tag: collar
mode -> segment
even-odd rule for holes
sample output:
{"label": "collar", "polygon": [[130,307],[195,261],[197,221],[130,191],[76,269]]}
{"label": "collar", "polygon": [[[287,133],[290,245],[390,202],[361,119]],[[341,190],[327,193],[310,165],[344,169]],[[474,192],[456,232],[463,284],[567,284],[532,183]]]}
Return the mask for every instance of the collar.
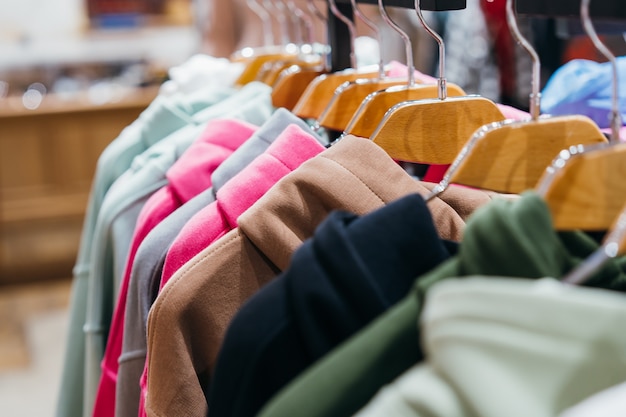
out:
{"label": "collar", "polygon": [[212,174],[221,163],[226,159],[254,133],[256,127],[246,122],[228,119],[217,119],[209,123],[203,132],[168,170],[166,175],[171,189],[175,198],[182,204],[212,185]]}
{"label": "collar", "polygon": [[225,184],[217,193],[217,202],[225,219],[231,228],[237,227],[237,218],[256,202],[260,198],[275,184],[282,178],[293,171],[306,161],[310,159],[324,150],[323,146],[311,135],[297,125],[290,125],[283,131],[264,153],[259,156],[238,174]]}
{"label": "collar", "polygon": [[290,124],[295,124],[308,131],[309,131],[308,125],[299,118],[287,110],[279,107],[265,123],[256,130],[250,138],[216,169],[212,177],[212,181],[214,189],[218,190],[222,188],[224,184],[240,172],[242,168],[248,165],[257,157],[266,151],[267,149],[280,135]]}
{"label": "collar", "polygon": [[[241,216],[238,221],[241,231],[281,270],[287,269],[292,254],[306,238],[312,236],[316,227],[335,209],[349,211],[361,216],[410,193],[426,193],[427,189],[421,184],[414,180],[392,160],[384,150],[369,140],[348,135],[339,142],[282,179],[252,207]],[[435,200],[428,205],[433,214],[444,206],[451,210],[442,200]]]}

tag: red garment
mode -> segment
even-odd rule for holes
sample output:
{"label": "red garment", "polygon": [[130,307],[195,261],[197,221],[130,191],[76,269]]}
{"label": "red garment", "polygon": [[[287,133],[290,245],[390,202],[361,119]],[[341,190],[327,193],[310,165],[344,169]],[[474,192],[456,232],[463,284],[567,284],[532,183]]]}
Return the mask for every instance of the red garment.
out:
{"label": "red garment", "polygon": [[501,93],[503,97],[514,97],[516,89],[516,69],[515,44],[509,27],[506,18],[506,0],[482,0],[481,5],[491,36],[494,41],[495,54],[500,75],[500,81]]}
{"label": "red garment", "polygon": [[143,207],[138,219],[131,243],[117,304],[114,312],[104,357],[101,364],[102,374],[100,379],[93,412],[94,417],[113,417],[115,413],[115,399],[117,375],[119,367],[118,359],[121,353],[126,300],[133,262],[140,244],[152,229],[176,209],[198,194],[211,186],[211,174],[225,159],[254,133],[257,127],[241,121],[224,119],[211,121],[203,133],[167,172],[168,184],[153,194]]}

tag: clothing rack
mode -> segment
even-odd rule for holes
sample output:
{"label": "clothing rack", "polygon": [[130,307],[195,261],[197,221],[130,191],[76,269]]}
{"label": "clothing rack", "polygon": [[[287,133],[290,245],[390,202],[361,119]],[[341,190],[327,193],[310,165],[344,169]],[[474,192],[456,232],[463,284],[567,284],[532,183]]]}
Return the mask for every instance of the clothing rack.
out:
{"label": "clothing rack", "polygon": [[[331,48],[331,71],[338,71],[350,67],[350,36],[347,26],[333,14],[329,6],[328,15],[328,37]],[[523,0],[517,2],[517,13],[526,15],[550,17],[579,17],[580,0]],[[595,0],[590,3],[590,13],[592,17],[611,19],[626,19],[626,0]],[[466,9],[466,0],[421,0],[422,10],[436,11],[457,10]],[[336,0],[339,10],[353,21],[353,12],[349,0]],[[414,0],[385,0],[385,5],[393,7],[414,8]],[[357,3],[368,4],[377,4],[377,0],[357,0]]]}

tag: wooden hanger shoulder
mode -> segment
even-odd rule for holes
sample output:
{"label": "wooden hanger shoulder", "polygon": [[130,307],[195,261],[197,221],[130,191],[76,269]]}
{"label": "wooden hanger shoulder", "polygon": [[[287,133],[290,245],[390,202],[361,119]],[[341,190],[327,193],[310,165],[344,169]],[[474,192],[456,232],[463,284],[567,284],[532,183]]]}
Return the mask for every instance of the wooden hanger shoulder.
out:
{"label": "wooden hanger shoulder", "polygon": [[[372,135],[388,110],[398,104],[406,101],[428,99],[436,99],[438,92],[436,85],[418,85],[411,87],[405,87],[399,86],[372,93],[364,100],[347,125],[345,133],[368,138]],[[467,94],[458,86],[449,82],[447,86],[447,93],[449,97],[464,96]]]}
{"label": "wooden hanger shoulder", "polygon": [[398,104],[390,109],[376,130],[370,138],[385,150],[394,159],[404,161],[432,164],[451,164],[465,143],[481,125],[504,120],[504,116],[493,102],[485,98],[477,96],[465,96],[463,97],[452,97],[445,100],[436,99],[411,101]]}
{"label": "wooden hanger shoulder", "polygon": [[298,117],[318,119],[332,98],[337,88],[345,82],[354,81],[361,78],[373,78],[378,76],[378,72],[374,70],[367,72],[361,72],[353,70],[347,70],[339,73],[327,74],[320,76],[310,83],[294,108],[293,111]]}
{"label": "wooden hanger shoulder", "polygon": [[598,149],[584,152],[573,155],[559,168],[546,171],[538,189],[548,205],[552,214],[554,227],[558,230],[572,230],[579,229],[589,231],[601,231],[608,230],[619,215],[626,201],[626,144],[604,146]]}
{"label": "wooden hanger shoulder", "polygon": [[290,60],[281,61],[275,62],[272,66],[269,71],[267,71],[262,80],[262,82],[270,86],[274,86],[283,70],[288,68],[293,65],[297,65],[303,68],[312,68],[319,67],[321,63],[321,59],[310,59],[305,61],[298,57]]}
{"label": "wooden hanger shoulder", "polygon": [[331,101],[318,120],[320,126],[338,131],[342,131],[345,129],[365,98],[370,94],[389,87],[407,83],[407,80],[402,78],[387,78],[385,79],[361,79],[352,82],[339,92],[338,90]]}
{"label": "wooden hanger shoulder", "polygon": [[271,94],[273,106],[277,108],[282,107],[291,110],[295,107],[298,101],[310,83],[319,76],[325,73],[325,70],[321,68],[312,68],[308,69],[295,66],[284,70],[279,77],[274,86]]}
{"label": "wooden hanger shoulder", "polygon": [[481,130],[476,140],[467,147],[468,154],[450,177],[451,182],[494,191],[510,193],[520,193],[525,190],[534,188],[546,169],[561,150],[577,145],[606,143],[607,139],[589,118],[582,116],[564,116],[558,117],[541,118],[536,121],[519,121],[487,126]]}
{"label": "wooden hanger shoulder", "polygon": [[265,64],[272,61],[282,61],[292,59],[296,56],[294,53],[281,52],[279,53],[270,53],[263,55],[254,57],[249,61],[247,63],[242,73],[236,81],[234,85],[242,86],[256,80],[257,75],[263,66]]}

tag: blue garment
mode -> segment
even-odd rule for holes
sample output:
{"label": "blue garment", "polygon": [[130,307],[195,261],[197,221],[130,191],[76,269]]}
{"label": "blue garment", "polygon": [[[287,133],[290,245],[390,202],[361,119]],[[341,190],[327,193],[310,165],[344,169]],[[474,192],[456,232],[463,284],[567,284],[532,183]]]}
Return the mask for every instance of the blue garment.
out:
{"label": "blue garment", "polygon": [[[588,116],[597,123],[600,128],[610,128],[610,117],[612,98],[612,71],[610,63],[599,63],[592,61],[579,59],[571,61],[559,68],[552,76],[543,90],[541,104],[543,112],[554,115],[564,115],[579,114]],[[622,116],[622,120],[626,120],[626,57],[617,57],[619,80],[619,105]]]}

